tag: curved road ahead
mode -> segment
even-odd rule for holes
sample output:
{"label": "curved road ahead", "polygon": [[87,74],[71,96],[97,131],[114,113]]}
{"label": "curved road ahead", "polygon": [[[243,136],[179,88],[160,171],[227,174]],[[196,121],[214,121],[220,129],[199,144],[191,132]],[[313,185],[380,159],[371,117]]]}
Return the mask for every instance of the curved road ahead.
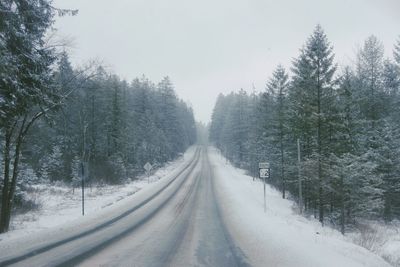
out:
{"label": "curved road ahead", "polygon": [[206,148],[198,148],[193,161],[164,188],[116,220],[112,221],[82,235],[58,242],[43,248],[8,260],[11,266],[153,266],[249,266],[243,253],[236,247],[225,226],[220,213],[220,208],[214,190],[214,185],[212,169],[209,162]]}

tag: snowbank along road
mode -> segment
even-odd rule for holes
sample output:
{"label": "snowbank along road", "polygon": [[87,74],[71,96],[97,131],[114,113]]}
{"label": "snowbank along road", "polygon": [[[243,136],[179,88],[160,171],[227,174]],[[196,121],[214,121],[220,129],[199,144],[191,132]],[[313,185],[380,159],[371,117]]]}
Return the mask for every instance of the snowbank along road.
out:
{"label": "snowbank along road", "polygon": [[[267,200],[284,211],[283,215],[277,211],[270,210],[266,215],[262,211],[262,199],[259,193],[260,186],[231,166],[212,148],[198,147],[192,158],[155,184],[136,193],[128,203],[88,219],[83,223],[59,230],[8,242],[4,239],[0,244],[0,266],[10,265],[15,266],[222,266],[332,266],[388,266],[382,259],[357,246],[340,241],[318,240],[314,235],[313,229],[307,233],[307,221],[296,223],[297,217],[291,215],[291,210],[275,199],[274,192],[270,192],[271,198]],[[292,218],[295,222],[287,224]]]}

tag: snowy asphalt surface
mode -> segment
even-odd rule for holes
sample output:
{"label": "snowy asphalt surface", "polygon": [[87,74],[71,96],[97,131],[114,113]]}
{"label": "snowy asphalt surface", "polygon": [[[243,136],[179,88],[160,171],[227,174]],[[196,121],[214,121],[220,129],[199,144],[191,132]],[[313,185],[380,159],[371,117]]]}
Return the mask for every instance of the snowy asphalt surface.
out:
{"label": "snowy asphalt surface", "polygon": [[68,240],[61,240],[57,244],[44,246],[40,249],[32,250],[7,260],[14,266],[222,266],[249,266],[245,256],[235,245],[226,228],[220,213],[220,209],[214,190],[214,181],[206,148],[199,148],[193,161],[164,188],[149,199],[118,219],[103,224],[94,231],[84,233]]}
{"label": "snowy asphalt surface", "polygon": [[68,222],[57,227],[17,238],[0,240],[0,266],[150,266],[203,266],[228,267],[241,266],[318,267],[322,266],[361,267],[391,266],[381,258],[367,250],[348,241],[338,232],[330,228],[321,226],[318,220],[308,219],[296,214],[292,201],[282,198],[280,192],[267,185],[267,213],[263,208],[263,187],[261,181],[255,181],[241,170],[234,167],[214,148],[194,147],[186,152],[181,163],[158,180],[132,195],[116,203],[112,207],[104,209],[73,222]]}

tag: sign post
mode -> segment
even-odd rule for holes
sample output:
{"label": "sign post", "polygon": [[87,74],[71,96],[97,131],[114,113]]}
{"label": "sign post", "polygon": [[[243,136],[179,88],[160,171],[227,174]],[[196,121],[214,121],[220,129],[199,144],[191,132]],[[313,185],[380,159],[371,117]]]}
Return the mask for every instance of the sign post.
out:
{"label": "sign post", "polygon": [[153,167],[148,161],[144,166],[144,168],[146,171],[147,176],[148,180],[148,182],[149,184],[149,180],[150,172]]}
{"label": "sign post", "polygon": [[82,195],[82,214],[84,217],[84,195],[85,179],[85,165],[83,161],[82,161],[80,165],[81,169],[81,179]]}
{"label": "sign post", "polygon": [[301,163],[300,146],[300,139],[297,139],[298,155],[298,181],[299,199],[299,210],[300,214],[302,214],[303,208],[302,189],[301,172]]}
{"label": "sign post", "polygon": [[270,176],[270,166],[268,162],[260,162],[259,165],[259,177],[262,178],[263,178],[264,196],[264,212],[266,212],[266,178],[269,178]]}

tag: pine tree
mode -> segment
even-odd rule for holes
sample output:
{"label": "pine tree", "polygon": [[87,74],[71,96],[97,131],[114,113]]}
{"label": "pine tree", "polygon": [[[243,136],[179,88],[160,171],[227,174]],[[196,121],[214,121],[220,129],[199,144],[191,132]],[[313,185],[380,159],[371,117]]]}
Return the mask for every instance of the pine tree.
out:
{"label": "pine tree", "polygon": [[226,98],[223,94],[219,94],[216,101],[212,114],[212,122],[210,126],[209,135],[209,139],[213,142],[216,147],[222,150],[223,146],[222,137],[221,139],[222,134],[222,130],[224,126],[226,113],[227,115],[228,113],[227,106],[227,102]]}
{"label": "pine tree", "polygon": [[400,37],[397,41],[397,43],[395,44],[393,53],[394,59],[398,66],[400,67]]}
{"label": "pine tree", "polygon": [[285,174],[285,141],[287,132],[286,119],[286,105],[287,107],[286,98],[289,84],[288,83],[288,76],[285,70],[282,65],[279,65],[273,73],[271,78],[267,84],[267,88],[269,93],[273,99],[273,106],[271,111],[273,112],[272,124],[273,125],[269,126],[274,128],[273,136],[273,140],[274,146],[279,148],[279,161],[277,164],[280,170],[280,179],[282,186],[282,197],[285,198],[286,187]]}
{"label": "pine tree", "polygon": [[378,218],[382,213],[384,206],[383,200],[385,191],[384,179],[391,175],[390,151],[388,144],[389,140],[385,137],[388,133],[387,122],[386,118],[388,110],[387,109],[390,105],[389,91],[386,91],[384,82],[383,45],[375,36],[368,37],[358,55],[357,62],[357,77],[359,105],[361,111],[360,118],[363,122],[362,131],[359,135],[359,157],[358,164],[364,168],[358,171],[363,174],[357,176],[360,199],[358,199],[356,208],[359,213],[363,213],[373,218]]}
{"label": "pine tree", "polygon": [[182,133],[183,131],[179,122],[178,117],[177,100],[175,92],[172,84],[169,78],[170,77],[166,77],[158,84],[158,88],[160,96],[160,102],[159,111],[161,115],[161,122],[162,128],[168,141],[167,144],[169,144],[165,151],[165,155],[167,159],[171,159],[175,157],[178,153],[183,151],[183,146]]}
{"label": "pine tree", "polygon": [[[346,67],[338,80],[337,97],[335,104],[335,108],[337,111],[337,119],[334,125],[334,130],[332,140],[331,152],[329,160],[330,164],[329,176],[331,177],[331,185],[333,192],[333,197],[331,205],[333,210],[336,207],[340,210],[338,215],[342,234],[345,234],[345,224],[351,220],[352,212],[354,204],[353,198],[354,194],[353,180],[350,178],[355,176],[354,170],[351,166],[352,162],[356,159],[357,145],[357,132],[358,128],[357,118],[359,111],[356,104],[355,91],[355,76],[349,67]],[[331,215],[334,220],[336,213],[333,211]]]}
{"label": "pine tree", "polygon": [[48,169],[48,174],[50,177],[50,181],[57,181],[62,180],[63,171],[62,164],[62,156],[60,148],[57,144],[52,148],[52,152],[47,159]]}
{"label": "pine tree", "polygon": [[75,156],[72,161],[71,164],[71,168],[72,172],[71,173],[72,177],[71,180],[71,184],[74,192],[75,187],[77,187],[80,185],[81,179],[81,159],[77,156]]}
{"label": "pine tree", "polygon": [[389,60],[385,60],[383,64],[382,80],[384,91],[384,96],[387,98],[383,100],[385,101],[384,109],[385,115],[392,114],[392,118],[398,123],[400,122],[400,118],[395,115],[400,115],[399,97],[400,97],[399,91],[400,89],[400,73],[398,68],[393,62]]}
{"label": "pine tree", "polygon": [[360,106],[365,117],[368,121],[372,129],[374,128],[377,121],[381,116],[383,107],[382,99],[382,82],[383,60],[383,54],[384,52],[382,43],[378,40],[376,36],[372,35],[366,39],[363,48],[359,51],[357,61],[357,71],[358,81],[360,88],[359,92]]}
{"label": "pine tree", "polygon": [[378,152],[380,156],[379,159],[379,171],[382,176],[383,184],[382,188],[383,192],[384,203],[383,218],[388,222],[395,218],[396,212],[400,207],[400,201],[397,200],[396,195],[400,190],[400,179],[398,179],[400,172],[399,150],[400,134],[400,122],[399,118],[400,114],[400,96],[399,92],[400,88],[400,74],[396,65],[389,60],[385,60],[382,76],[383,76],[383,86],[386,98],[384,101],[386,110],[385,111],[386,115],[384,120],[382,129],[380,131],[380,136],[383,137],[383,145],[380,146]]}
{"label": "pine tree", "polygon": [[[278,82],[283,75],[275,71],[267,86],[267,91],[257,96],[246,97],[248,107],[244,117],[240,116],[240,94],[234,93],[219,96],[215,105],[210,126],[210,140],[235,164],[253,172],[253,161],[265,160],[271,163],[271,175],[270,184],[282,189],[282,177],[287,181],[298,179],[296,138],[300,138],[302,156],[301,163],[301,177],[303,181],[303,193],[306,212],[314,211],[314,216],[319,218],[322,223],[328,219],[334,224],[339,222],[341,232],[345,233],[346,226],[364,218],[382,219],[389,221],[400,216],[400,201],[397,196],[400,191],[400,159],[399,155],[400,147],[400,98],[399,94],[400,78],[398,59],[400,43],[395,46],[395,61],[383,60],[383,46],[377,38],[372,36],[367,39],[358,54],[355,71],[346,66],[339,79],[335,79],[336,66],[333,62],[334,56],[330,45],[321,27],[317,26],[314,32],[301,50],[299,57],[293,61],[292,79],[287,85],[287,94],[283,94],[283,109],[279,108]],[[251,125],[246,125],[247,131],[245,135],[238,134],[243,118],[247,118]],[[297,184],[288,182],[285,190],[296,196],[298,189]],[[252,157],[251,152],[257,150],[256,156]],[[254,120],[258,122],[258,126],[253,127]],[[284,138],[282,143],[280,138],[282,131]],[[242,137],[248,140],[241,144]],[[258,108],[254,108],[254,103],[258,103]],[[284,111],[280,120],[280,110]],[[282,175],[282,166],[286,167]]]}
{"label": "pine tree", "polygon": [[20,184],[24,185],[25,186],[29,186],[37,184],[39,181],[39,180],[35,172],[32,167],[28,164],[22,164],[21,169],[20,178],[19,180]]}
{"label": "pine tree", "polygon": [[[332,99],[330,95],[332,90],[333,83],[332,79],[337,67],[333,64],[334,55],[332,51],[333,49],[320,25],[318,25],[307,42],[299,58],[294,63],[293,71],[294,73],[294,97],[290,98],[294,101],[295,108],[292,121],[298,127],[296,132],[303,133],[303,137],[307,147],[306,153],[311,161],[315,161],[317,168],[316,177],[318,184],[318,203],[319,219],[322,224],[324,220],[324,187],[326,187],[327,180],[326,173],[324,173],[324,156],[327,152],[329,139],[329,125],[327,122],[330,115],[328,107],[330,107]],[[300,125],[296,121],[300,119]],[[313,129],[317,129],[315,135]],[[315,163],[310,162],[312,166]]]}

